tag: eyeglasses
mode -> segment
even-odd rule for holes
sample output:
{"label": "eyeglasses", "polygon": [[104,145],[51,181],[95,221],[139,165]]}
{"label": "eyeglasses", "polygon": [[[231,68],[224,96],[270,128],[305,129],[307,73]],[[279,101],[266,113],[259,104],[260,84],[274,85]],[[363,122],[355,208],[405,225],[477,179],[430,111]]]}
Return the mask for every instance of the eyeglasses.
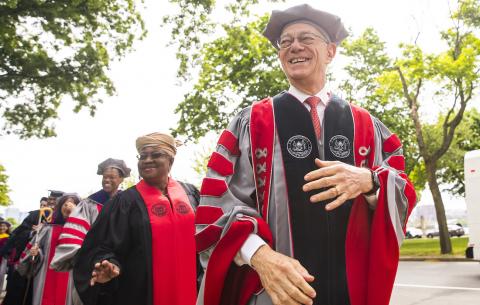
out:
{"label": "eyeglasses", "polygon": [[301,44],[304,45],[310,45],[314,44],[317,38],[326,43],[328,43],[326,39],[320,35],[313,33],[309,32],[305,32],[295,37],[288,35],[281,36],[277,42],[277,47],[280,49],[286,49],[290,47],[294,43],[295,39]]}
{"label": "eyeglasses", "polygon": [[148,159],[149,156],[151,160],[152,159],[167,158],[169,155],[167,153],[161,152],[153,152],[149,153],[142,153],[139,155],[137,155],[137,159],[140,160],[144,161],[144,160]]}

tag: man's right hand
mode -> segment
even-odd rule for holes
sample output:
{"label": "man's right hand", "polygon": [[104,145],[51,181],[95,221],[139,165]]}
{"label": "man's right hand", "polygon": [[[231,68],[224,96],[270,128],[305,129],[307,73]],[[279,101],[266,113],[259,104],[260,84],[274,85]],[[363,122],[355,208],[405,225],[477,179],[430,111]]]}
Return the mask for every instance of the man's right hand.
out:
{"label": "man's right hand", "polygon": [[116,277],[120,274],[120,270],[118,266],[112,263],[107,260],[104,260],[100,263],[96,263],[94,267],[94,269],[92,273],[92,277],[90,281],[90,286],[94,286],[96,282],[99,283],[105,283]]}
{"label": "man's right hand", "polygon": [[264,288],[272,300],[274,305],[279,305],[302,304],[309,305],[313,304],[313,299],[316,295],[315,290],[307,282],[313,282],[314,278],[299,262],[299,261],[272,250],[268,245],[262,245],[251,258],[251,264],[258,274]]}

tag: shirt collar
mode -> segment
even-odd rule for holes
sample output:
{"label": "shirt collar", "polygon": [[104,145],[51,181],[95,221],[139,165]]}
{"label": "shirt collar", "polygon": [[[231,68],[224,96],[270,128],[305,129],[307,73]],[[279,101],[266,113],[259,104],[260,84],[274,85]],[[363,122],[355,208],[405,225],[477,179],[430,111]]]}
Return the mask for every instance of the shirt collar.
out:
{"label": "shirt collar", "polygon": [[[292,95],[300,101],[304,103],[306,99],[312,95],[310,95],[305,93],[301,91],[292,85],[290,85],[290,87],[288,91],[288,93]],[[326,85],[320,90],[320,91],[315,94],[315,96],[319,97],[324,105],[326,105],[330,99],[329,95],[329,91]]]}

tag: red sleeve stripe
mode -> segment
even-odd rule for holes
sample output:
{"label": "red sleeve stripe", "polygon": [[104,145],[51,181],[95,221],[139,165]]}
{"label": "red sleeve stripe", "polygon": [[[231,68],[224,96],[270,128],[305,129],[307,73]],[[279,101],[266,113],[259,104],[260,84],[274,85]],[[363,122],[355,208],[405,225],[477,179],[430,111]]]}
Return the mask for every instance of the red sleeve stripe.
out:
{"label": "red sleeve stripe", "polygon": [[81,246],[83,242],[83,240],[74,238],[61,238],[60,240],[59,238],[57,245],[68,244],[80,245]]}
{"label": "red sleeve stripe", "polygon": [[219,197],[223,196],[226,192],[228,188],[226,182],[223,180],[212,178],[207,178],[209,177],[205,178],[204,177],[201,188],[200,193],[203,196],[208,196]]}
{"label": "red sleeve stripe", "polygon": [[28,250],[32,248],[32,244],[29,242],[28,244],[27,242],[26,249]]}
{"label": "red sleeve stripe", "polygon": [[400,171],[404,171],[405,169],[405,161],[403,156],[401,155],[396,155],[394,156],[390,156],[386,161],[389,165],[391,167],[396,169]]}
{"label": "red sleeve stripe", "polygon": [[79,230],[72,228],[66,228],[65,226],[62,230],[62,234],[68,234],[73,235],[82,239],[84,239],[86,235],[85,233]]}
{"label": "red sleeve stripe", "polygon": [[238,140],[236,136],[230,131],[228,130],[224,130],[221,135],[218,141],[218,145],[222,145],[224,147],[233,155],[240,155],[240,153],[238,145]]}
{"label": "red sleeve stripe", "polygon": [[210,225],[206,227],[206,228],[195,235],[196,243],[196,251],[199,253],[209,248],[219,240],[221,236],[222,231],[222,227],[221,227],[214,225]]}
{"label": "red sleeve stripe", "polygon": [[207,165],[208,167],[223,176],[229,176],[233,174],[234,170],[233,163],[231,162],[221,154],[217,152],[213,152]]}
{"label": "red sleeve stripe", "polygon": [[67,217],[67,222],[70,223],[76,224],[81,226],[87,231],[91,230],[90,229],[90,225],[86,220],[79,218],[73,217],[69,217],[68,219]]}
{"label": "red sleeve stripe", "polygon": [[24,259],[26,256],[26,252],[22,252],[20,258],[20,259]]}
{"label": "red sleeve stripe", "polygon": [[100,213],[103,207],[103,205],[98,203],[97,202],[97,207],[96,205],[98,213]]}
{"label": "red sleeve stripe", "polygon": [[392,153],[401,147],[402,145],[397,135],[395,134],[393,134],[383,142],[383,151],[387,153]]}
{"label": "red sleeve stripe", "polygon": [[223,215],[223,211],[220,207],[212,206],[204,206],[202,205],[197,208],[195,219],[195,223],[198,224],[211,224],[215,222]]}

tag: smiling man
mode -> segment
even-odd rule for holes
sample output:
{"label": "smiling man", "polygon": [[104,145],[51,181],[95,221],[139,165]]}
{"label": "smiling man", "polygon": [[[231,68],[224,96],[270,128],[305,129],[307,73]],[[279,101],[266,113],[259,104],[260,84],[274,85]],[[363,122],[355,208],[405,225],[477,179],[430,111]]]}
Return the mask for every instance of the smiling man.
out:
{"label": "smiling man", "polygon": [[416,200],[415,192],[405,173],[401,142],[380,121],[365,110],[343,100],[328,89],[326,71],[347,33],[339,17],[306,5],[299,5],[283,11],[273,11],[264,33],[276,49],[284,72],[290,84],[288,91],[255,103],[239,113],[221,135],[217,147],[208,164],[208,171],[201,188],[201,204],[197,211],[196,222],[197,226],[196,243],[206,272],[197,304],[242,304],[388,305],[398,263],[399,248],[404,236],[406,222]]}

